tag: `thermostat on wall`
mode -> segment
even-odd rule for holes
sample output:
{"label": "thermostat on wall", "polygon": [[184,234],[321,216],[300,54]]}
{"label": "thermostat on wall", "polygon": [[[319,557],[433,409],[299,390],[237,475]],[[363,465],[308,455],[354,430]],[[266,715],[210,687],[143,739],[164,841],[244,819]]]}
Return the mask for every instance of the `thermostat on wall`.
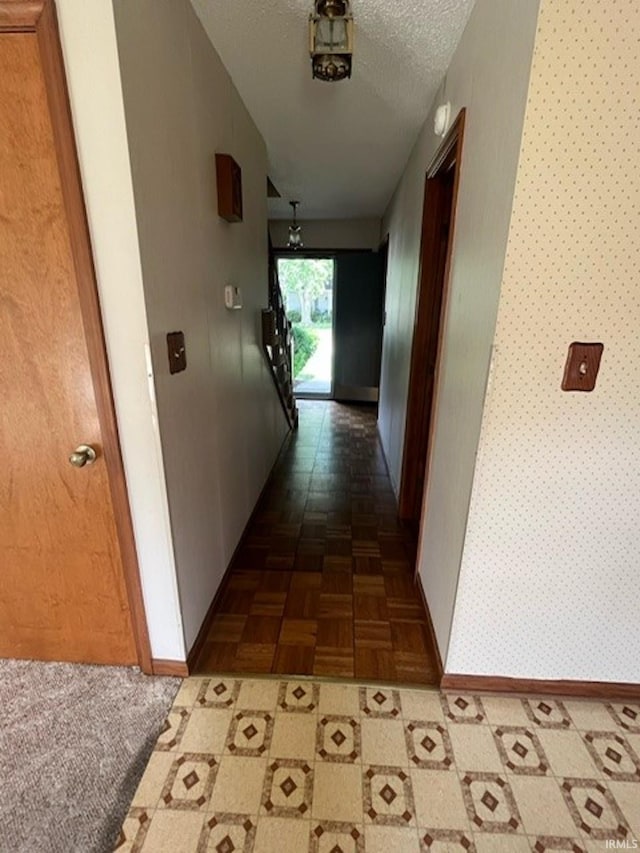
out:
{"label": "thermostat on wall", "polygon": [[234,310],[242,309],[242,296],[240,288],[232,285],[227,285],[225,288],[225,305],[227,309]]}

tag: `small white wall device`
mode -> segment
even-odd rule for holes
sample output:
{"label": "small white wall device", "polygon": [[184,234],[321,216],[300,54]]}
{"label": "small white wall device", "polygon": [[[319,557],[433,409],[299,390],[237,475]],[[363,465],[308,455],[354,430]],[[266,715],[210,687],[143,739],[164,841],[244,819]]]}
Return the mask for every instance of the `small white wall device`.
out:
{"label": "small white wall device", "polygon": [[449,126],[451,107],[450,101],[441,105],[437,108],[434,119],[434,133],[439,136],[444,136]]}
{"label": "small white wall device", "polygon": [[238,310],[242,308],[242,294],[240,288],[232,285],[226,285],[224,293],[225,305],[226,308],[232,310]]}

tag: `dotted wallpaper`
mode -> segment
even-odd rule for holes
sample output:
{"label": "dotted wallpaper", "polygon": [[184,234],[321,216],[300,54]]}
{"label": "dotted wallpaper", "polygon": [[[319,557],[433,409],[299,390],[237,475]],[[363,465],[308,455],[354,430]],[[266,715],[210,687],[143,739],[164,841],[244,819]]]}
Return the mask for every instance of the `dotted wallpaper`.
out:
{"label": "dotted wallpaper", "polygon": [[[540,13],[490,377],[446,671],[550,679],[559,678],[640,682],[640,6],[636,0],[544,0]],[[572,341],[602,341],[604,350],[596,388],[592,393],[564,392],[560,389],[568,347]]]}

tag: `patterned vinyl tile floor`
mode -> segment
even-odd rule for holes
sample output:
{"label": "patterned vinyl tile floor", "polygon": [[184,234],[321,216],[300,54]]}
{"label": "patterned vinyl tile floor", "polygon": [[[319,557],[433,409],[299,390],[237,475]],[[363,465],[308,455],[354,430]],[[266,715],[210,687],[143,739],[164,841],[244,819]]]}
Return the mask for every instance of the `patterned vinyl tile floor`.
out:
{"label": "patterned vinyl tile floor", "polygon": [[215,675],[185,679],[133,800],[116,850],[151,853],[413,853],[420,851],[495,853],[636,849],[640,841],[640,705],[632,703],[457,695],[430,690],[266,677],[246,679]]}

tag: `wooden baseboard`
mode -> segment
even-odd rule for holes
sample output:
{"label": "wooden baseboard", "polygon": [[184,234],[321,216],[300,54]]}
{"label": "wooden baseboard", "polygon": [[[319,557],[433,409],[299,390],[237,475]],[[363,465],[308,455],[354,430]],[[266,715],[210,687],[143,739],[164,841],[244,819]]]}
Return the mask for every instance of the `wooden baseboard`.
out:
{"label": "wooden baseboard", "polygon": [[416,570],[415,580],[417,588],[426,612],[428,629],[431,644],[436,656],[437,676],[439,682],[442,681],[444,669],[436,637],[429,607],[420,577]]}
{"label": "wooden baseboard", "polygon": [[380,431],[379,424],[376,420],[376,431],[380,450],[382,454],[388,477],[390,482],[397,502],[398,497],[393,479],[391,476],[389,463],[386,454]]}
{"label": "wooden baseboard", "polygon": [[161,659],[151,659],[151,667],[153,675],[164,676],[175,676],[185,678],[190,674],[186,662],[180,661]]}
{"label": "wooden baseboard", "polygon": [[441,689],[477,693],[490,693],[540,695],[546,695],[607,700],[623,700],[636,701],[640,699],[640,684],[634,683],[561,680],[546,680],[514,678],[497,676],[484,676],[447,673],[442,676],[440,683]]}
{"label": "wooden baseboard", "polygon": [[[441,656],[436,637],[429,606],[427,601],[422,582],[417,570],[417,561],[414,570],[415,568],[415,582],[426,613],[428,630],[430,641],[435,654],[435,659],[437,671],[437,681],[440,682],[443,676],[444,669]],[[380,433],[379,427],[377,424],[377,432],[379,444],[385,464],[390,483],[391,483],[397,502],[398,496],[393,485],[393,481],[390,474],[390,470]],[[416,543],[418,537],[416,532]]]}
{"label": "wooden baseboard", "polygon": [[[236,548],[229,564],[226,569],[216,592],[209,606],[196,638],[187,656],[187,668],[190,675],[193,671],[197,660],[203,648],[218,604],[226,588],[233,563],[238,548]],[[244,533],[240,541],[242,542],[244,538]]]}
{"label": "wooden baseboard", "polygon": [[291,429],[285,437],[271,470],[267,478],[232,556],[214,596],[209,606],[196,638],[187,656],[188,675],[192,672],[196,662],[204,645],[218,604],[226,588],[234,561],[245,541],[249,529],[254,520],[257,509],[273,479],[274,473],[279,463],[287,449],[293,434]]}

